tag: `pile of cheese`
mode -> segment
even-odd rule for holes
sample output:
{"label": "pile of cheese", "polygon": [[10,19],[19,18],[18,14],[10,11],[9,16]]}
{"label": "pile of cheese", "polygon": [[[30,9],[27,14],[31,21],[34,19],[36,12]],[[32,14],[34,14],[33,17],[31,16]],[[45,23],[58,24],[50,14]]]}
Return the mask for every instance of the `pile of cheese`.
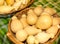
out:
{"label": "pile of cheese", "polygon": [[53,39],[57,33],[59,28],[60,28],[59,23],[60,25],[59,19],[60,21],[60,18],[58,17],[54,17],[53,15],[57,12],[52,8],[48,7],[44,8],[41,6],[37,6],[39,7],[35,7],[34,9],[29,9],[26,14],[22,14],[21,18],[19,19],[15,16],[12,17],[11,28],[12,32],[15,33],[16,39],[22,42],[26,41],[24,42],[30,44],[35,44],[44,43],[51,39]]}
{"label": "pile of cheese", "polygon": [[10,13],[12,11],[18,11],[16,10],[21,9],[28,4],[30,0],[0,0],[0,14],[6,13]]}

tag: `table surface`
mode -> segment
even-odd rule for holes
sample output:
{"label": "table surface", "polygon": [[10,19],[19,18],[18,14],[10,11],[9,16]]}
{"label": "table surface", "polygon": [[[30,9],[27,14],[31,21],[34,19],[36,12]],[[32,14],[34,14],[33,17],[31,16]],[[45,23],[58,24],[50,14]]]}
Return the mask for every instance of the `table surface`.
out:
{"label": "table surface", "polygon": [[[9,16],[5,17],[0,17],[0,44],[12,44],[12,42],[7,38],[6,34],[8,30],[7,26],[8,28],[8,23],[11,17],[12,16]],[[44,7],[48,6],[52,8],[56,9],[57,12],[60,17],[59,13],[60,15],[60,0],[34,0],[34,3],[29,7],[35,7],[39,5],[42,5]],[[60,36],[56,39],[57,40],[52,43],[54,44],[60,44]]]}

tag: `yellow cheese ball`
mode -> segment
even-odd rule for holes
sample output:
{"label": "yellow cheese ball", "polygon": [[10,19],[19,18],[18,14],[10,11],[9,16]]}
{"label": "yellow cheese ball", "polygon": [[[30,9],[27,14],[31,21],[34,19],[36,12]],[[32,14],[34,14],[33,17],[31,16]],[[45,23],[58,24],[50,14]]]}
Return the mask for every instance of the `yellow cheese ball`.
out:
{"label": "yellow cheese ball", "polygon": [[27,19],[25,14],[23,14],[21,19],[20,20],[23,25],[24,29],[27,25],[28,27]]}
{"label": "yellow cheese ball", "polygon": [[4,6],[7,6],[6,0],[4,3]]}
{"label": "yellow cheese ball", "polygon": [[20,7],[22,3],[21,2],[20,0],[19,2],[15,2],[12,7],[16,10],[18,10]]}
{"label": "yellow cheese ball", "polygon": [[35,40],[35,37],[33,35],[29,35],[31,36],[28,36],[27,41],[28,44],[34,44]]}
{"label": "yellow cheese ball", "polygon": [[24,30],[29,34],[27,35],[34,35],[40,32],[41,32],[41,30],[31,26],[27,26]]}
{"label": "yellow cheese ball", "polygon": [[58,18],[59,20],[59,25],[60,23],[60,17]]}
{"label": "yellow cheese ball", "polygon": [[23,26],[21,22],[20,23],[20,19],[19,21],[16,16],[13,16],[12,19],[11,26],[11,30],[15,33],[18,31],[23,29]]}
{"label": "yellow cheese ball", "polygon": [[27,38],[28,34],[25,32],[27,31],[21,30],[16,33],[16,38],[20,41],[25,41]]}
{"label": "yellow cheese ball", "polygon": [[12,5],[14,4],[14,0],[6,0],[6,3],[11,6]]}
{"label": "yellow cheese ball", "polygon": [[60,23],[60,17],[57,17],[55,18],[59,20],[59,25]]}
{"label": "yellow cheese ball", "polygon": [[39,42],[35,37],[35,44],[39,44]]}
{"label": "yellow cheese ball", "polygon": [[53,21],[51,16],[49,15],[41,15],[38,20],[36,24],[36,27],[44,30],[48,28],[52,25]]}
{"label": "yellow cheese ball", "polygon": [[27,17],[27,23],[31,25],[35,24],[37,20],[37,16],[36,15],[32,9],[30,9],[27,14],[28,14]]}
{"label": "yellow cheese ball", "polygon": [[26,4],[31,0],[15,0],[16,2],[20,2],[19,1],[23,3],[21,4]]}
{"label": "yellow cheese ball", "polygon": [[47,6],[44,10],[44,12],[46,12],[50,14],[51,15],[55,14],[56,12],[56,10],[52,8],[48,7]]}
{"label": "yellow cheese ball", "polygon": [[46,30],[47,33],[51,34],[51,38],[55,38],[54,37],[58,31],[58,27],[59,26],[55,25]]}
{"label": "yellow cheese ball", "polygon": [[0,5],[1,7],[4,3],[4,0],[0,0]]}
{"label": "yellow cheese ball", "polygon": [[47,42],[50,38],[51,37],[50,34],[49,34],[45,32],[41,32],[39,33],[35,36],[36,38],[39,42],[39,43],[43,43]]}
{"label": "yellow cheese ball", "polygon": [[59,19],[57,17],[53,17],[53,25],[59,25]]}
{"label": "yellow cheese ball", "polygon": [[41,13],[41,15],[50,15],[50,14],[46,12],[42,12],[44,13]]}
{"label": "yellow cheese ball", "polygon": [[7,13],[12,12],[10,11],[14,9],[10,6],[0,6],[0,14],[5,13]]}
{"label": "yellow cheese ball", "polygon": [[39,7],[34,8],[34,12],[35,12],[37,16],[41,15],[41,14],[43,11],[43,7],[41,6],[37,6]]}
{"label": "yellow cheese ball", "polygon": [[14,1],[19,2],[21,0],[16,0]]}
{"label": "yellow cheese ball", "polygon": [[21,0],[22,4],[28,4],[30,0]]}

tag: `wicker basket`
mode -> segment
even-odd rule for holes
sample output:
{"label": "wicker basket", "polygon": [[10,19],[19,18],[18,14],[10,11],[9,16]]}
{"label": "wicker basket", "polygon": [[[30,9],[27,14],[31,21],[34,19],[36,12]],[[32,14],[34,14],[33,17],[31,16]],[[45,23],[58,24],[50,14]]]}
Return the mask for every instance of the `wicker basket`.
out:
{"label": "wicker basket", "polygon": [[[23,44],[23,43],[17,40],[14,35],[12,31],[11,30],[11,21],[13,20],[10,20],[8,26],[8,31],[7,35],[11,41],[12,41],[16,44]],[[22,14],[26,13],[24,14],[26,14],[29,9],[30,9],[32,8],[27,8],[21,11],[14,15],[17,16],[18,19],[20,19]],[[60,31],[60,29],[59,29],[56,35],[53,39],[51,39],[45,43],[43,44],[52,44],[53,42],[53,40],[54,42],[59,35]]]}
{"label": "wicker basket", "polygon": [[0,13],[0,15],[6,15],[16,12],[20,11],[25,8],[32,4],[34,1],[35,0],[31,0],[27,3],[29,4],[27,4],[23,7],[19,8],[18,10],[14,10],[14,8],[12,11],[4,13]]}

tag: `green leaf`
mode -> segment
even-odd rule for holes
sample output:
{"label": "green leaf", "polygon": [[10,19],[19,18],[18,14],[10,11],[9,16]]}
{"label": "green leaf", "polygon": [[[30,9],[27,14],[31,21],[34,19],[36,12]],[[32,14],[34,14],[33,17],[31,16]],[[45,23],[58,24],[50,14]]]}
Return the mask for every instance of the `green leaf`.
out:
{"label": "green leaf", "polygon": [[54,7],[54,5],[50,4],[47,5],[52,8]]}
{"label": "green leaf", "polygon": [[6,34],[7,33],[7,29],[3,28],[1,30]]}
{"label": "green leaf", "polygon": [[0,40],[0,44],[2,44],[3,43],[1,37]]}
{"label": "green leaf", "polygon": [[53,41],[53,44],[57,44],[56,40],[54,43]]}
{"label": "green leaf", "polygon": [[55,8],[57,12],[60,12],[60,9],[56,8]]}
{"label": "green leaf", "polygon": [[53,2],[57,2],[59,0],[53,0]]}
{"label": "green leaf", "polygon": [[5,19],[2,19],[2,21],[5,25],[6,24],[9,22]]}
{"label": "green leaf", "polygon": [[38,1],[37,5],[42,5],[43,7],[43,3],[39,2]]}
{"label": "green leaf", "polygon": [[34,2],[38,2],[38,0],[34,0]]}
{"label": "green leaf", "polygon": [[60,9],[60,3],[57,3],[57,5]]}
{"label": "green leaf", "polygon": [[12,44],[12,42],[8,39],[6,35],[5,34],[3,42],[6,44]]}
{"label": "green leaf", "polygon": [[32,5],[30,6],[32,7],[36,7],[36,5],[34,4]]}
{"label": "green leaf", "polygon": [[59,39],[57,44],[60,44],[60,37],[59,35]]}
{"label": "green leaf", "polygon": [[42,0],[43,3],[46,4],[48,3],[46,0]]}
{"label": "green leaf", "polygon": [[0,28],[0,33],[3,37],[5,35],[4,30],[3,32]]}

